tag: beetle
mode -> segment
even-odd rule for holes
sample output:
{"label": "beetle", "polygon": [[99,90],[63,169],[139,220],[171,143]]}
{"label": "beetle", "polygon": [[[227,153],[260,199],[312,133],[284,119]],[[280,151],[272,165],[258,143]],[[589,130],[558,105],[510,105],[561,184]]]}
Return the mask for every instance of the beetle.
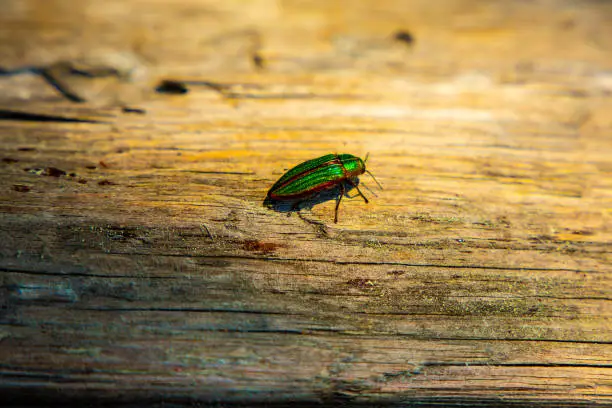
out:
{"label": "beetle", "polygon": [[368,200],[362,193],[356,183],[357,176],[367,172],[371,176],[381,189],[383,188],[373,175],[366,168],[367,154],[364,160],[351,154],[329,154],[304,162],[287,171],[270,189],[263,204],[270,207],[276,202],[298,200],[292,205],[292,210],[296,210],[301,203],[319,192],[336,188],[340,188],[340,195],[335,207],[334,223],[338,223],[338,211],[341,200],[346,192],[345,183],[355,188],[367,204]]}

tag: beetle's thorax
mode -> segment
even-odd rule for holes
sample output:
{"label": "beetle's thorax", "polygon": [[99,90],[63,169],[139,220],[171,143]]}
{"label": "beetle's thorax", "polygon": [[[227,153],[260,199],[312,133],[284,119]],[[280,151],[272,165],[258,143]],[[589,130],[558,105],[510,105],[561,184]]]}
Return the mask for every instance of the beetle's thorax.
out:
{"label": "beetle's thorax", "polygon": [[338,158],[344,168],[346,172],[347,177],[350,178],[357,177],[365,172],[365,164],[361,158],[348,154],[339,154]]}

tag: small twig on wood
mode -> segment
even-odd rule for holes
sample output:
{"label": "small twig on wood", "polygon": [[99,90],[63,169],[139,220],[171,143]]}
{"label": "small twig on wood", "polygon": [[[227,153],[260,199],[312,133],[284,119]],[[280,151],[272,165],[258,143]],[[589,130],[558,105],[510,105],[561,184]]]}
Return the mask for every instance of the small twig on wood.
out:
{"label": "small twig on wood", "polygon": [[200,223],[200,228],[203,233],[205,230],[212,242],[213,240],[214,242],[214,237],[207,226],[206,225],[202,223],[201,225]]}
{"label": "small twig on wood", "polygon": [[301,211],[296,211],[299,217],[304,221],[309,224],[313,225],[318,228],[317,229],[320,235],[325,237],[329,237],[329,234],[328,234],[326,225],[322,222],[313,220],[307,218],[302,215]]}

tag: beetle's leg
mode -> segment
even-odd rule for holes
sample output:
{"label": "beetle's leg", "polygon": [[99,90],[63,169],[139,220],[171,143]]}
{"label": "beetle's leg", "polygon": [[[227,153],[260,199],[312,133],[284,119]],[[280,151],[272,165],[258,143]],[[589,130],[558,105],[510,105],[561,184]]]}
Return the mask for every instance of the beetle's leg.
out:
{"label": "beetle's leg", "polygon": [[368,200],[363,194],[360,190],[358,186],[353,181],[349,179],[350,180],[347,180],[349,184],[353,186],[358,191],[359,195],[361,195],[365,202],[366,203],[370,202]]}
{"label": "beetle's leg", "polygon": [[338,211],[341,200],[345,193],[345,189],[344,184],[340,183],[340,187],[341,193],[336,203],[334,223],[337,223],[338,221]]}

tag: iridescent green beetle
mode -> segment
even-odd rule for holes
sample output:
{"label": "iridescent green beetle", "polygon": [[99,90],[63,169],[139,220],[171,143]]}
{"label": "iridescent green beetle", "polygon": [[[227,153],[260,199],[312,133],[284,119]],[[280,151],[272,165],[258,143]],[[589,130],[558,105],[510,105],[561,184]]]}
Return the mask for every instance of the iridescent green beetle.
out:
{"label": "iridescent green beetle", "polygon": [[339,188],[340,192],[339,198],[336,203],[334,223],[338,222],[338,210],[342,197],[346,193],[345,183],[355,188],[367,204],[368,200],[359,189],[356,182],[357,177],[366,172],[370,175],[381,188],[380,184],[366,168],[367,154],[365,160],[350,154],[329,154],[302,163],[287,171],[268,191],[264,205],[271,206],[276,202],[297,200],[291,209],[297,209],[299,204],[321,191]]}

